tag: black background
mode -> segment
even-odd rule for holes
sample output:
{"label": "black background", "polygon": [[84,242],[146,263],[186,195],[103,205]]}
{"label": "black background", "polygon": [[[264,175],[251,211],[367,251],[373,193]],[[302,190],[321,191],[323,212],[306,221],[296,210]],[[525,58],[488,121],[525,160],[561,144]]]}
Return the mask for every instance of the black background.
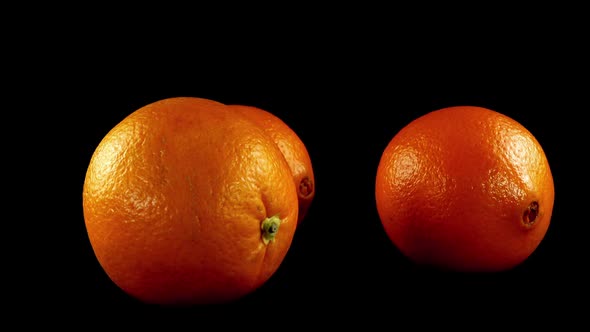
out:
{"label": "black background", "polygon": [[[279,316],[287,324],[311,321],[333,323],[359,317],[358,322],[393,322],[423,315],[412,323],[422,324],[443,311],[453,324],[482,313],[489,324],[506,317],[534,317],[537,322],[565,311],[570,322],[580,307],[572,303],[586,295],[584,223],[588,222],[578,191],[584,192],[579,169],[587,143],[578,127],[583,124],[587,83],[582,44],[575,34],[579,27],[573,26],[556,31],[555,25],[543,19],[500,33],[495,19],[459,21],[440,31],[443,19],[421,33],[411,24],[393,24],[382,17],[365,25],[346,21],[311,29],[272,33],[273,24],[259,25],[255,31],[235,29],[229,35],[191,34],[174,35],[162,32],[159,25],[107,33],[99,29],[85,31],[84,38],[69,38],[57,44],[58,56],[41,59],[39,80],[31,80],[42,91],[37,95],[44,105],[38,118],[50,155],[37,164],[53,165],[60,172],[48,174],[56,188],[66,188],[66,195],[43,191],[53,209],[50,215],[58,223],[43,223],[42,240],[52,237],[28,266],[44,279],[31,281],[42,289],[30,296],[38,309],[59,308],[84,312],[108,322],[115,317],[133,317],[132,322],[162,319],[207,319],[219,323],[231,322],[234,314],[249,312],[252,323]],[[85,231],[82,210],[82,184],[90,157],[103,136],[124,117],[140,107],[165,97],[192,96],[213,99],[223,103],[253,105],[274,113],[296,131],[308,148],[316,176],[316,195],[304,223],[298,229],[289,252],[279,270],[263,287],[239,301],[225,305],[172,308],[143,304],[127,296],[110,281],[95,258]],[[374,200],[374,182],[379,158],[388,141],[409,121],[432,110],[453,105],[485,106],[510,116],[528,128],[543,146],[554,176],[556,194],[552,220],[545,239],[529,259],[512,271],[490,274],[459,274],[422,269],[409,263],[387,239],[379,221]],[[482,31],[467,33],[475,25]]]}

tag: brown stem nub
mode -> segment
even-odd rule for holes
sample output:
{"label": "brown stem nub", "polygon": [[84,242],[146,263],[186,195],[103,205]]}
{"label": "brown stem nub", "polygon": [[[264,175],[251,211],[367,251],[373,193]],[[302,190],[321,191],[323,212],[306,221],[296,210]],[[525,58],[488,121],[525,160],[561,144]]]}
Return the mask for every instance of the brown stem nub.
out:
{"label": "brown stem nub", "polygon": [[307,197],[312,194],[313,190],[313,183],[309,177],[304,177],[301,181],[299,185],[299,195],[304,198]]}
{"label": "brown stem nub", "polygon": [[524,212],[523,216],[523,220],[524,224],[528,226],[532,226],[536,221],[539,211],[539,205],[537,201],[532,201]]}

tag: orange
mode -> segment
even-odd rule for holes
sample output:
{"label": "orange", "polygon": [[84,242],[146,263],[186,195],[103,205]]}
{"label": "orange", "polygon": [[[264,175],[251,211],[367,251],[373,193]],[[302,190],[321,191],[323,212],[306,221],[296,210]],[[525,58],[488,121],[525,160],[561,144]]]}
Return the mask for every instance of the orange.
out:
{"label": "orange", "polygon": [[544,237],[549,227],[554,201],[554,182],[547,158],[540,144],[528,130],[515,120],[493,110],[474,106],[455,106],[430,112],[409,123],[396,134],[384,149],[377,169],[375,193],[377,210],[387,236],[405,256],[418,265],[453,271],[474,272],[490,272],[508,270],[520,264],[534,252]]}
{"label": "orange", "polygon": [[294,130],[290,127],[281,119],[275,115],[265,110],[253,106],[237,105],[230,105],[231,108],[240,112],[259,125],[270,136],[280,149],[289,165],[293,175],[293,179],[296,186],[299,204],[299,212],[298,223],[300,224],[305,217],[315,195],[315,180],[311,160],[306,146]]}
{"label": "orange", "polygon": [[125,118],[106,134],[92,155],[83,186],[83,209],[87,233],[97,259],[112,281],[128,294],[146,303],[181,305],[208,304],[234,301],[259,288],[275,273],[289,250],[296,229],[298,213],[298,201],[289,166],[276,144],[260,127],[223,104],[210,100],[192,97],[178,97],[160,100],[140,108]]}

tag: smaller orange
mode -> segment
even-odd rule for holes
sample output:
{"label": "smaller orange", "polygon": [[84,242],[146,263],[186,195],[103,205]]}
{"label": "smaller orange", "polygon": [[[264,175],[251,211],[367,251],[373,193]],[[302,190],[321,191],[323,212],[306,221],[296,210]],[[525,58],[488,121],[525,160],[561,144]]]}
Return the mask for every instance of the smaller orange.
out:
{"label": "smaller orange", "polygon": [[510,117],[486,108],[471,106],[456,106],[433,111],[414,120],[399,131],[385,148],[377,169],[375,194],[378,212],[387,235],[403,254],[417,264],[457,271],[500,271],[513,268],[529,257],[541,242],[549,227],[554,201],[554,187],[552,175],[547,158],[539,142],[525,127]]}
{"label": "smaller orange", "polygon": [[297,191],[299,207],[298,225],[304,219],[315,196],[315,179],[310,156],[304,143],[294,130],[290,127],[279,117],[267,111],[257,107],[242,105],[227,105],[232,109],[240,112],[254,122],[265,131],[277,145],[283,154],[291,170]]}

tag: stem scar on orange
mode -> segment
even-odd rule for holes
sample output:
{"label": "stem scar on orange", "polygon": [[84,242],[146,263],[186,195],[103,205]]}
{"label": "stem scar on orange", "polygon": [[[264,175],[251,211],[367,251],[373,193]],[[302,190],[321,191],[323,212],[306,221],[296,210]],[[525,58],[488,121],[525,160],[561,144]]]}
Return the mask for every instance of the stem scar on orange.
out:
{"label": "stem scar on orange", "polygon": [[549,227],[554,201],[554,186],[552,174],[545,153],[536,138],[523,126],[515,120],[493,110],[472,106],[457,106],[440,109],[419,117],[400,130],[384,149],[377,169],[375,192],[377,210],[385,231],[390,239],[404,255],[417,264],[446,270],[484,272],[508,270],[520,264],[534,252],[544,237]]}
{"label": "stem scar on orange", "polygon": [[290,167],[293,175],[293,179],[297,190],[299,205],[299,212],[298,223],[300,224],[305,217],[310,206],[315,196],[315,179],[310,156],[305,145],[296,132],[281,119],[275,115],[265,110],[253,106],[237,105],[227,105],[246,116],[262,128],[273,140],[279,147]]}
{"label": "stem scar on orange", "polygon": [[98,261],[113,282],[130,295],[146,303],[184,305],[220,303],[235,300],[256,290],[271,277],[281,264],[292,242],[298,219],[298,200],[289,166],[280,150],[264,130],[227,106],[212,100],[190,97],[178,97],[160,100],[140,108],[128,116],[107,133],[92,155],[83,186],[83,211],[88,237]]}

